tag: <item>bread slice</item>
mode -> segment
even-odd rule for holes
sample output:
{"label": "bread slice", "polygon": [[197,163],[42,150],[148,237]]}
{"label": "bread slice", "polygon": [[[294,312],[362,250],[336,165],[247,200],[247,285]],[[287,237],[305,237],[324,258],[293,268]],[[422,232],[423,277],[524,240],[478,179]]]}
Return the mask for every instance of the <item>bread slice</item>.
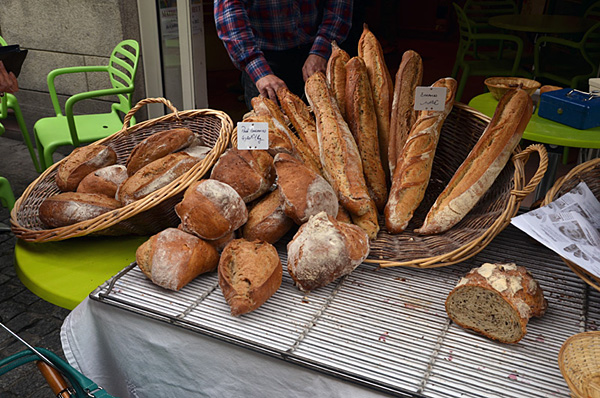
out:
{"label": "bread slice", "polygon": [[521,340],[527,331],[526,326],[532,316],[541,317],[547,309],[547,302],[538,283],[526,269],[513,263],[505,264],[495,264],[485,263],[481,267],[472,269],[457,285],[450,293],[445,303],[446,311],[451,320],[462,327],[473,330],[488,337],[504,343],[516,343]]}

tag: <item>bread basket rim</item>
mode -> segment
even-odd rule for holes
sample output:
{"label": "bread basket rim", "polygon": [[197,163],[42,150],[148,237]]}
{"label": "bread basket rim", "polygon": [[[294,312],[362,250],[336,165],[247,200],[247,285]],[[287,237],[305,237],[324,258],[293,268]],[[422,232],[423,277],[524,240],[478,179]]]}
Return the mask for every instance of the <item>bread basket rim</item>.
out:
{"label": "bread basket rim", "polygon": [[564,360],[567,351],[575,341],[584,341],[592,339],[600,339],[600,331],[587,331],[585,332],[581,332],[570,336],[564,341],[559,350],[557,361],[559,366],[560,371],[570,390],[574,397],[584,397],[584,394],[579,387],[575,385],[571,376],[571,372],[567,368]]}

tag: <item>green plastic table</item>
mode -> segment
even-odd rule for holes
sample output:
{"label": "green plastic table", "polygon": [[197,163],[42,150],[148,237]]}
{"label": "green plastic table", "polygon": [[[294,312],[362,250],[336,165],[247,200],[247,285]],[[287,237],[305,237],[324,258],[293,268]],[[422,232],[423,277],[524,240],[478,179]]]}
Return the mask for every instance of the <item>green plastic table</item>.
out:
{"label": "green plastic table", "polygon": [[135,250],[149,237],[141,236],[125,236],[123,237],[84,237],[55,242],[37,243],[28,242],[18,239],[15,248],[14,254],[16,271],[19,278],[26,287],[35,294],[48,302],[67,309],[72,310],[97,287],[124,268],[135,261]]}
{"label": "green plastic table", "polygon": [[504,29],[525,32],[545,34],[562,34],[579,33],[584,32],[592,26],[594,21],[576,16],[562,15],[537,15],[510,14],[491,17],[488,21],[490,25]]}

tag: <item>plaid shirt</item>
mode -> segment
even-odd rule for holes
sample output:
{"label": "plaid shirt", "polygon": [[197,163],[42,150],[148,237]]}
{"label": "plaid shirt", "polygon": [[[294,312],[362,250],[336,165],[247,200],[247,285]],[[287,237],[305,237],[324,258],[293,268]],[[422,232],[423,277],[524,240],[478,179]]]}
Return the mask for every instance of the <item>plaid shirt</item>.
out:
{"label": "plaid shirt", "polygon": [[[235,65],[248,73],[254,82],[272,72],[261,50],[286,50],[313,42],[310,52],[328,59],[331,52],[331,41],[342,42],[347,36],[351,26],[353,0],[214,0],[214,14],[217,31]],[[323,7],[322,20],[318,20],[320,2]]]}

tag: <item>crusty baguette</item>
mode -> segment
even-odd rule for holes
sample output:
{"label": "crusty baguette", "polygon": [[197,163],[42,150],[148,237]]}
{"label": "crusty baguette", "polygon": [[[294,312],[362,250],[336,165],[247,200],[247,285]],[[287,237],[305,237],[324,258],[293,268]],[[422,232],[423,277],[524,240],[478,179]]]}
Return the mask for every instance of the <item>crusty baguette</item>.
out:
{"label": "crusty baguette", "polygon": [[381,161],[377,130],[377,122],[371,88],[365,64],[361,57],[354,57],[346,63],[346,120],[358,147],[362,162],[365,179],[368,190],[379,211],[383,211],[387,200],[388,191],[386,177]]}
{"label": "crusty baguette", "polygon": [[446,94],[445,109],[441,111],[421,111],[418,118],[410,132],[395,171],[392,182],[389,198],[384,211],[386,227],[393,234],[403,232],[423,198],[430,179],[433,161],[442,126],[453,106],[457,83],[453,78],[445,78],[437,81],[433,86],[447,88]]}
{"label": "crusty baguette", "polygon": [[501,99],[491,120],[478,141],[429,211],[422,227],[415,231],[421,234],[432,234],[444,232],[456,225],[476,204],[494,182],[508,161],[513,151],[519,142],[532,115],[533,107],[531,97],[524,91],[520,89],[508,91]]}
{"label": "crusty baguette", "polygon": [[295,154],[295,147],[290,137],[284,133],[276,125],[277,122],[273,117],[253,114],[248,116],[244,117],[243,122],[252,123],[268,123],[268,133],[269,147],[268,151],[271,156],[274,156],[278,153],[282,153]]}
{"label": "crusty baguette", "polygon": [[362,163],[357,145],[347,124],[341,114],[334,97],[327,85],[325,75],[321,72],[317,72],[307,79],[305,86],[306,94],[317,120],[317,132],[320,150],[320,158],[325,176],[336,192],[341,203],[351,214],[362,215],[366,213],[372,205],[372,200],[369,195],[363,173]]}
{"label": "crusty baguette", "polygon": [[539,284],[526,269],[513,263],[503,264],[494,264],[486,263],[473,269],[459,281],[457,285],[449,294],[445,303],[446,312],[452,321],[462,327],[473,330],[488,337],[504,343],[517,343],[526,333],[526,326],[531,316],[540,317],[545,313],[548,303]]}
{"label": "crusty baguette", "polygon": [[310,112],[309,108],[305,102],[299,97],[286,88],[280,88],[277,93],[280,104],[282,109],[290,121],[299,137],[311,150],[317,159],[319,158],[319,148],[317,135],[315,118]]}
{"label": "crusty baguette", "polygon": [[346,119],[346,92],[345,88],[346,84],[346,70],[345,65],[350,59],[349,54],[338,46],[336,42],[332,41],[331,45],[332,49],[331,55],[328,61],[326,71],[327,82],[335,97],[343,117]]}
{"label": "crusty baguette", "polygon": [[409,50],[404,53],[395,78],[395,82],[390,120],[390,130],[388,154],[390,173],[393,176],[396,165],[409,133],[417,118],[418,112],[414,110],[415,100],[415,89],[422,84],[423,68],[422,60],[419,54],[413,50]]}
{"label": "crusty baguette", "polygon": [[[378,126],[378,133],[380,148],[389,148],[390,116],[393,92],[393,82],[383,55],[383,51],[381,45],[373,33],[369,30],[367,25],[363,24],[363,31],[359,40],[358,49],[358,55],[364,60],[372,87]],[[386,177],[390,179],[388,151],[382,150],[380,153],[382,161],[382,165],[386,173]]]}

